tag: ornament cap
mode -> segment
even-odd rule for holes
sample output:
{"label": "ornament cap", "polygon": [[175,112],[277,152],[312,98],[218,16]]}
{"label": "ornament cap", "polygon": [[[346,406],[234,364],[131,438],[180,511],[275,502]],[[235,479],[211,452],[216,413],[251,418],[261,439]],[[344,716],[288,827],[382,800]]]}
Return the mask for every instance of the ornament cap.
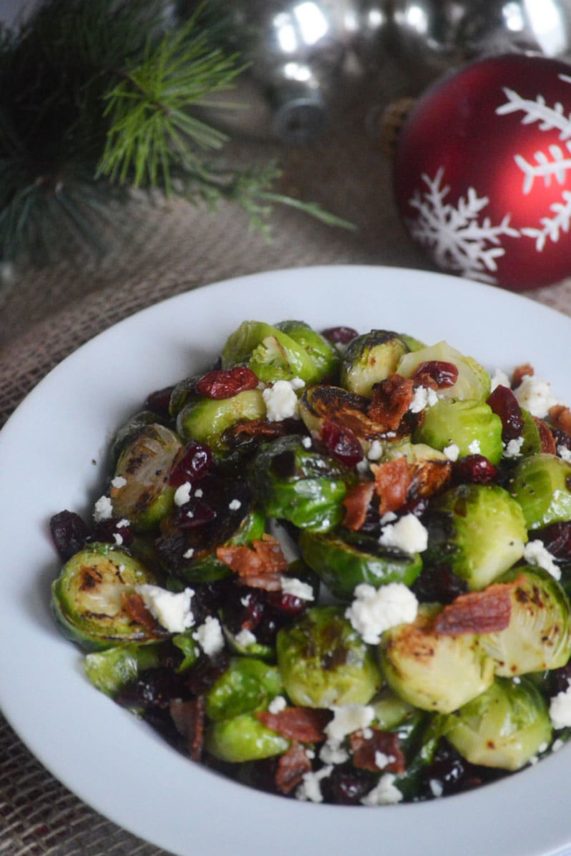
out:
{"label": "ornament cap", "polygon": [[377,113],[373,120],[375,137],[379,139],[382,151],[384,155],[392,160],[395,158],[398,144],[398,139],[402,128],[418,99],[411,97],[403,97],[390,103],[387,107]]}

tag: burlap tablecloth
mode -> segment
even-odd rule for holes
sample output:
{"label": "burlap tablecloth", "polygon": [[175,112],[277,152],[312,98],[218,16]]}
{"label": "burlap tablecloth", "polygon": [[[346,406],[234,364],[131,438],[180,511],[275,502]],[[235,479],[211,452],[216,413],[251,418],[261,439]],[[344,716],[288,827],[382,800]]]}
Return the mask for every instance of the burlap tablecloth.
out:
{"label": "burlap tablecloth", "polygon": [[[390,195],[390,166],[381,156],[376,144],[359,131],[361,117],[349,114],[334,138],[330,137],[308,149],[288,153],[285,184],[358,224],[358,233],[335,231],[290,210],[279,210],[274,219],[274,239],[272,243],[249,231],[245,216],[225,204],[215,215],[180,202],[166,202],[153,209],[138,201],[130,209],[133,224],[128,241],[111,240],[110,254],[101,265],[58,266],[47,270],[18,272],[0,287],[0,425],[24,397],[53,366],[88,339],[128,315],[163,298],[211,282],[256,271],[316,264],[365,263],[430,268],[428,263],[410,243],[397,220]],[[51,777],[29,753],[9,726],[0,717],[0,853],[10,856],[121,856],[157,856],[161,851],[140,841],[93,812]],[[529,295],[571,315],[571,280]]]}

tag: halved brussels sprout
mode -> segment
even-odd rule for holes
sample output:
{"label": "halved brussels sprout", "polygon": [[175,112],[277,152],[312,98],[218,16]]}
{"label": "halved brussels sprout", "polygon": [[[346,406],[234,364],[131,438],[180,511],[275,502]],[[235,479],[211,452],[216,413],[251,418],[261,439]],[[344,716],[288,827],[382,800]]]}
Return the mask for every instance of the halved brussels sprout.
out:
{"label": "halved brussels sprout", "polygon": [[323,430],[324,424],[328,421],[333,421],[338,425],[350,430],[360,442],[364,450],[368,450],[373,440],[382,439],[383,435],[379,431],[379,425],[370,419],[366,412],[370,402],[364,397],[348,391],[340,387],[328,385],[316,385],[303,390],[299,400],[299,410],[301,418],[309,431],[316,438],[320,438]]}
{"label": "halved brussels sprout", "polygon": [[546,749],[552,738],[552,728],[546,704],[540,691],[530,681],[522,680],[518,685],[508,680],[498,678],[487,691],[448,716],[444,726],[447,739],[465,759],[474,764],[513,771],[520,769],[528,763],[540,752]]}
{"label": "halved brussels sprout", "polygon": [[302,618],[290,627],[281,629],[277,636],[277,659],[286,692],[294,704],[315,708],[352,704],[367,704],[381,685],[381,676],[370,649],[361,639],[344,616],[343,609],[333,606],[322,606],[309,609]]}
{"label": "halved brussels sprout", "polygon": [[238,763],[259,760],[281,754],[289,748],[290,741],[264,726],[252,713],[245,713],[235,717],[214,723],[207,729],[205,739],[205,748],[212,755],[220,760],[230,763]]}
{"label": "halved brussels sprout", "polygon": [[171,393],[169,403],[169,415],[174,419],[186,404],[198,399],[200,397],[196,391],[196,384],[202,375],[195,375],[182,380],[175,385]]}
{"label": "halved brussels sprout", "polygon": [[317,382],[321,376],[317,366],[304,347],[283,331],[266,323],[254,321],[244,321],[227,340],[221,354],[222,368],[226,369],[238,364],[247,364],[262,382],[270,383],[279,380],[290,380],[298,376],[307,383]]}
{"label": "halved brussels sprout", "polygon": [[384,687],[381,691],[380,695],[372,703],[375,713],[374,723],[383,731],[391,731],[401,725],[404,721],[409,719],[417,710],[394,693],[388,687]]}
{"label": "halved brussels sprout", "polygon": [[512,495],[521,507],[528,528],[534,530],[553,523],[571,521],[571,464],[551,454],[542,453],[523,459],[516,468],[510,487]]}
{"label": "halved brussels sprout", "polygon": [[169,475],[176,457],[182,448],[182,444],[179,438],[173,431],[159,424],[153,424],[143,427],[125,447],[119,456],[115,470],[115,476],[123,479],[125,483],[120,487],[111,486],[110,493],[115,516],[128,519],[135,529],[143,531],[153,527],[170,512],[173,506],[174,489],[169,485]]}
{"label": "halved brussels sprout", "polygon": [[546,572],[522,566],[513,569],[501,577],[499,583],[517,582],[511,592],[511,613],[509,626],[501,631],[480,635],[480,642],[483,649],[495,661],[495,674],[506,677],[559,668],[567,664],[571,653],[571,642],[569,634],[569,603],[561,586]]}
{"label": "halved brussels sprout", "polygon": [[452,443],[459,447],[459,456],[463,457],[475,453],[481,454],[495,464],[499,463],[503,453],[502,438],[502,424],[500,419],[485,402],[472,400],[441,400],[423,412],[423,418],[413,436],[414,442],[425,443],[441,451]]}
{"label": "halved brussels sprout", "polygon": [[408,555],[396,550],[381,547],[375,538],[346,531],[332,536],[303,532],[300,537],[299,546],[303,559],[318,575],[335,596],[343,600],[351,599],[356,586],[362,583],[367,583],[377,588],[382,585],[393,582],[400,582],[410,586],[422,571],[422,560],[419,554]]}
{"label": "halved brussels sprout", "polygon": [[522,456],[526,457],[537,454],[541,452],[542,445],[540,432],[535,418],[525,409],[521,407],[521,414],[523,421],[523,425],[522,434],[524,441],[520,451]]}
{"label": "halved brussels sprout", "polygon": [[398,333],[399,337],[406,345],[410,352],[415,352],[423,348],[427,348],[426,343],[406,333]]}
{"label": "halved brussels sprout", "polygon": [[261,390],[256,389],[243,391],[228,399],[198,399],[185,405],[179,413],[177,419],[177,430],[185,440],[194,440],[209,445],[215,453],[222,454],[226,451],[223,435],[225,431],[237,422],[256,420],[266,418],[266,407]]}
{"label": "halved brussels sprout", "polygon": [[151,411],[143,410],[133,415],[118,429],[114,435],[110,445],[110,458],[113,465],[115,464],[120,454],[127,445],[133,442],[139,433],[148,425],[155,424],[160,421],[155,413]]}
{"label": "halved brussels sprout", "polygon": [[421,463],[427,461],[436,461],[449,462],[447,456],[442,452],[424,443],[413,443],[405,441],[393,441],[395,442],[385,444],[382,451],[382,461],[392,460],[403,457],[410,463]]}
{"label": "halved brussels sprout", "polygon": [[421,605],[416,619],[413,623],[400,625],[385,632],[380,647],[382,671],[389,685],[402,699],[423,710],[450,713],[481,693],[491,685],[494,677],[494,664],[480,647],[476,636],[470,633],[454,636],[438,634],[433,630],[434,620],[441,608],[437,605]]}
{"label": "halved brussels sprout", "polygon": [[113,697],[127,684],[135,680],[141,671],[148,669],[156,668],[160,662],[160,655],[162,643],[130,643],[89,654],[84,659],[84,672],[91,683],[104,694]]}
{"label": "halved brussels sprout", "polygon": [[312,382],[314,383],[333,376],[337,371],[339,366],[339,357],[337,351],[327,339],[304,322],[298,321],[285,321],[276,325],[278,329],[284,332],[305,349],[313,362],[318,376]]}
{"label": "halved brussels sprout", "polygon": [[384,380],[396,371],[400,360],[408,351],[407,345],[399,334],[391,331],[379,330],[372,330],[365,334],[358,336],[350,342],[343,356],[341,370],[341,384],[350,391],[365,396],[370,396],[374,385]]}
{"label": "halved brussels sprout", "polygon": [[485,400],[489,396],[491,384],[489,374],[474,358],[463,355],[443,340],[434,345],[418,349],[411,353],[404,355],[395,370],[404,377],[411,378],[423,362],[439,361],[452,363],[458,370],[458,378],[453,385],[439,390],[439,397],[446,399],[463,400]]}
{"label": "halved brussels sprout", "polygon": [[253,463],[250,482],[257,500],[269,516],[288,520],[299,528],[320,532],[328,531],[338,524],[343,516],[342,502],[346,493],[345,480],[351,478],[350,474],[332,459],[304,448],[299,437],[283,437],[268,445],[259,452]]}
{"label": "halved brussels sprout", "polygon": [[241,714],[266,707],[270,700],[281,693],[283,684],[278,668],[264,663],[259,659],[241,657],[233,658],[225,672],[220,676],[206,694],[206,714],[211,721],[219,721],[232,718]]}
{"label": "halved brussels sprout", "polygon": [[434,500],[427,524],[429,533],[428,548],[424,558],[427,564],[444,564],[449,566],[454,573],[466,580],[470,589],[482,589],[515,564],[523,555],[527,534],[524,518],[519,506],[506,490],[496,485],[458,485]]}
{"label": "halved brussels sprout", "polygon": [[105,543],[93,543],[73,556],[63,567],[58,578],[52,583],[52,607],[65,635],[88,650],[101,650],[115,646],[119,643],[150,640],[155,638],[145,627],[137,623],[125,609],[124,598],[137,585],[156,582],[145,567],[130,555]]}

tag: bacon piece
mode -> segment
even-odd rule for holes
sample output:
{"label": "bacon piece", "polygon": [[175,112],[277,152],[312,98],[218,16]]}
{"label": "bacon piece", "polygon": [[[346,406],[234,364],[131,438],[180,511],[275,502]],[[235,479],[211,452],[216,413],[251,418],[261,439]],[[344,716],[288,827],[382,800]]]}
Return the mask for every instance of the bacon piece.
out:
{"label": "bacon piece", "polygon": [[366,519],[367,511],[375,490],[375,482],[365,482],[356,485],[348,491],[343,501],[346,511],[343,523],[345,527],[353,531],[357,531],[362,528]]}
{"label": "bacon piece", "polygon": [[123,609],[127,614],[131,620],[145,628],[150,633],[157,636],[161,634],[161,628],[147,608],[141,595],[134,591],[125,593],[122,596],[121,604]]}
{"label": "bacon piece", "polygon": [[286,420],[273,422],[263,419],[256,419],[252,420],[245,420],[234,424],[228,432],[233,436],[243,435],[269,438],[273,438],[287,434],[288,425],[284,424]]}
{"label": "bacon piece", "polygon": [[567,434],[571,435],[571,408],[561,405],[555,405],[549,409],[549,416],[555,427]]}
{"label": "bacon piece", "polygon": [[[404,756],[400,748],[398,734],[382,731],[376,728],[371,728],[372,736],[365,737],[361,730],[350,735],[349,740],[352,755],[353,765],[357,768],[377,772],[381,769],[386,772],[390,772],[399,774],[404,772],[406,766]],[[386,765],[381,766],[377,765],[377,753],[381,753],[391,759]]]}
{"label": "bacon piece", "polygon": [[375,487],[380,499],[380,514],[397,511],[409,502],[432,495],[443,487],[451,477],[452,469],[451,463],[447,461],[427,461],[416,463],[409,463],[406,458],[402,457],[395,460],[371,467],[375,477]]}
{"label": "bacon piece", "polygon": [[511,383],[512,389],[518,388],[526,376],[532,377],[535,373],[534,367],[528,363],[524,363],[515,368],[512,374]]}
{"label": "bacon piece", "polygon": [[480,592],[474,592],[459,596],[437,616],[434,626],[436,633],[443,635],[458,635],[468,633],[498,632],[509,626],[511,615],[511,592],[518,583],[516,582],[505,584],[495,584]]}
{"label": "bacon piece", "polygon": [[275,775],[275,783],[278,790],[283,794],[288,794],[301,783],[304,774],[312,770],[311,763],[303,747],[298,743],[294,742],[285,753],[282,754],[279,758]]}
{"label": "bacon piece", "polygon": [[288,707],[276,714],[269,711],[259,711],[256,715],[259,721],[268,728],[287,738],[304,743],[313,743],[325,740],[324,728],[331,719],[331,712],[323,710],[299,707]]}
{"label": "bacon piece", "polygon": [[452,473],[452,464],[448,461],[423,461],[412,465],[413,473],[412,483],[408,498],[409,501],[413,501],[419,498],[425,498],[431,496],[442,488],[450,480]]}
{"label": "bacon piece", "polygon": [[203,695],[191,701],[183,701],[179,699],[172,699],[169,706],[169,712],[178,731],[185,739],[190,758],[195,761],[200,761],[204,740],[205,704]]}
{"label": "bacon piece", "polygon": [[541,452],[555,455],[557,451],[556,441],[551,430],[545,421],[537,417],[533,417],[539,431],[541,448],[540,449]]}
{"label": "bacon piece", "polygon": [[373,388],[373,398],[368,409],[368,414],[370,418],[381,426],[383,431],[396,431],[399,427],[404,416],[408,411],[414,397],[413,380],[394,374]]}
{"label": "bacon piece", "polygon": [[218,547],[216,551],[217,558],[229,567],[239,576],[240,582],[251,587],[264,589],[268,591],[279,591],[281,587],[281,573],[285,571],[288,565],[279,543],[274,537],[265,534],[262,539],[253,541],[251,546],[228,546]]}

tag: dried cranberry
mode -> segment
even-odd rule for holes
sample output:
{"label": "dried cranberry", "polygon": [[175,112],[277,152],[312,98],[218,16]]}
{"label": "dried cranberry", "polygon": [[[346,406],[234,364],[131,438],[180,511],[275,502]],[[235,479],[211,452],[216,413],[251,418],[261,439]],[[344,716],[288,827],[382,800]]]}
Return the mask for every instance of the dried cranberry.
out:
{"label": "dried cranberry", "polygon": [[212,469],[212,455],[208,446],[191,440],[184,449],[181,455],[177,458],[169,475],[169,481],[170,485],[177,487],[187,482],[194,482],[203,478]]}
{"label": "dried cranberry", "polygon": [[142,671],[137,679],[129,683],[121,689],[115,699],[119,704],[126,707],[147,708],[160,708],[164,709],[168,707],[171,699],[176,698],[188,698],[189,694],[185,688],[185,684],[181,676],[169,669],[162,667]]}
{"label": "dried cranberry", "polygon": [[117,546],[127,546],[132,543],[134,536],[133,531],[129,522],[112,518],[114,519],[104,520],[97,523],[94,528],[94,537],[97,541],[115,544]]}
{"label": "dried cranberry", "polygon": [[482,784],[484,779],[480,770],[461,757],[456,751],[447,745],[443,745],[439,749],[433,763],[425,770],[426,782],[435,781],[441,785],[443,795],[453,794],[473,788]]}
{"label": "dried cranberry", "polygon": [[194,593],[191,603],[192,612],[197,625],[203,623],[207,616],[215,614],[221,609],[226,600],[228,588],[233,585],[227,580],[214,581],[216,582],[197,584],[193,584]]}
{"label": "dried cranberry", "polygon": [[555,440],[557,447],[561,446],[567,449],[571,450],[571,435],[558,428],[551,428],[551,430]]}
{"label": "dried cranberry", "polygon": [[180,529],[194,529],[210,524],[217,516],[217,512],[208,504],[201,500],[197,500],[193,499],[182,506],[175,512],[174,519],[175,525]]}
{"label": "dried cranberry", "polygon": [[170,404],[171,395],[175,387],[171,385],[162,389],[155,391],[148,396],[144,404],[144,408],[153,412],[162,417],[168,417]]}
{"label": "dried cranberry", "polygon": [[92,538],[91,533],[88,526],[78,514],[67,510],[64,510],[53,516],[50,521],[50,528],[52,539],[58,553],[62,560],[66,561],[83,548]]}
{"label": "dried cranberry", "polygon": [[323,780],[323,792],[327,802],[343,805],[358,805],[366,794],[374,787],[376,779],[372,774],[365,771],[355,769],[344,765],[335,767],[330,776]]}
{"label": "dried cranberry", "polygon": [[495,414],[500,417],[502,424],[502,437],[505,442],[517,438],[521,435],[523,428],[523,420],[520,406],[513,392],[507,387],[500,385],[495,388],[487,400],[487,403]]}
{"label": "dried cranberry", "polygon": [[284,620],[285,616],[267,610],[257,626],[255,633],[258,642],[264,645],[270,646],[274,646],[276,638],[278,632],[284,624]]}
{"label": "dried cranberry", "polygon": [[289,616],[297,616],[304,612],[307,606],[308,602],[300,598],[282,591],[269,592],[267,596],[267,600],[270,606],[277,611]]}
{"label": "dried cranberry", "polygon": [[566,692],[571,684],[571,661],[567,665],[561,668],[553,670],[548,673],[548,696],[554,696],[561,692]]}
{"label": "dried cranberry", "polygon": [[358,336],[358,332],[352,328],[344,326],[330,327],[322,331],[322,335],[329,341],[334,344],[339,344],[346,345]]}
{"label": "dried cranberry", "polygon": [[571,522],[562,522],[553,524],[540,530],[534,531],[534,537],[540,539],[550,553],[558,559],[571,560]]}
{"label": "dried cranberry", "polygon": [[334,458],[347,466],[354,466],[364,458],[363,451],[359,442],[353,432],[346,428],[342,428],[330,420],[325,420],[321,432],[321,439],[327,450]]}
{"label": "dried cranberry", "polygon": [[452,363],[445,361],[437,361],[435,360],[422,362],[415,371],[413,378],[415,385],[419,384],[423,386],[435,389],[440,389],[450,387],[456,383],[459,374],[457,366]]}
{"label": "dried cranberry", "polygon": [[466,593],[467,587],[466,582],[452,572],[448,567],[426,567],[412,586],[412,590],[420,602],[448,604],[460,595]]}
{"label": "dried cranberry", "polygon": [[196,390],[199,395],[213,399],[227,399],[243,391],[256,389],[259,382],[257,377],[253,371],[246,367],[236,367],[228,370],[218,370],[210,371],[200,378],[196,384]]}
{"label": "dried cranberry", "polygon": [[226,652],[222,652],[214,658],[209,657],[205,655],[201,655],[194,665],[187,671],[183,673],[186,688],[191,694],[196,696],[203,695],[227,669],[229,662],[229,657]]}
{"label": "dried cranberry", "polygon": [[498,470],[485,456],[478,454],[473,454],[465,457],[454,463],[453,468],[453,472],[455,480],[461,483],[489,484],[495,481],[498,477]]}
{"label": "dried cranberry", "polygon": [[244,629],[254,632],[266,611],[266,594],[260,590],[234,587],[228,590],[224,605],[224,621],[231,633],[238,633]]}

